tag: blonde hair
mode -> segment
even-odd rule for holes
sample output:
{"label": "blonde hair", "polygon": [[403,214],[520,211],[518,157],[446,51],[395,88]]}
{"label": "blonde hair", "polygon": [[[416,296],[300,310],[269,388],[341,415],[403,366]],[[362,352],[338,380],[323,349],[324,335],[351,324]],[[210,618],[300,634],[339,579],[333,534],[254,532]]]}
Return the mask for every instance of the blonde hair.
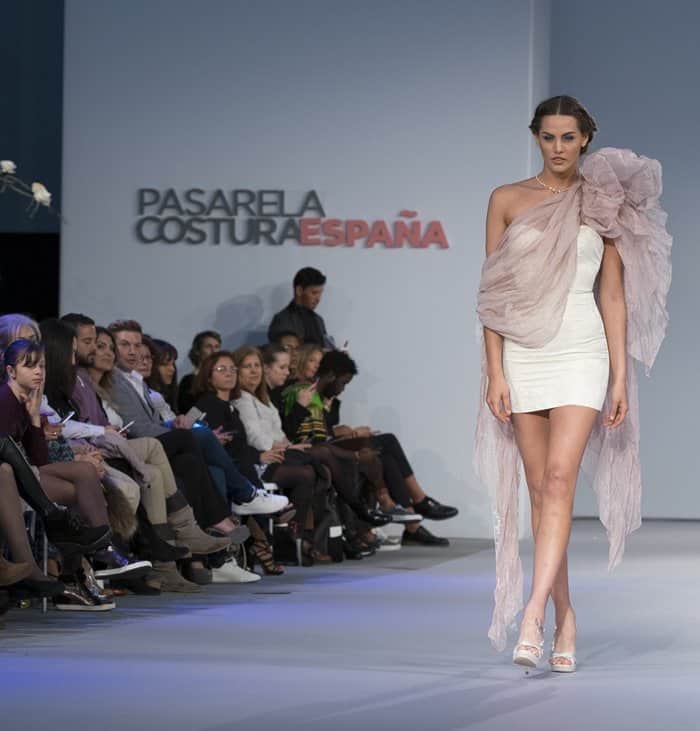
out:
{"label": "blonde hair", "polygon": [[308,343],[301,346],[298,351],[298,359],[295,373],[298,381],[302,382],[304,378],[303,374],[306,369],[308,362],[313,354],[319,352],[323,357],[324,350],[320,345],[312,343]]}

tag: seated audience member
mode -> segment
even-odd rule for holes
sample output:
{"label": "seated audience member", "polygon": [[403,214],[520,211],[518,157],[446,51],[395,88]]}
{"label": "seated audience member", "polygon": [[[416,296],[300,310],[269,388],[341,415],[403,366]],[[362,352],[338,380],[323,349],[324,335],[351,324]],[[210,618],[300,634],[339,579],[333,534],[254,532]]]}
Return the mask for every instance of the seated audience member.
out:
{"label": "seated audience member", "polygon": [[[175,479],[161,444],[155,439],[147,437],[129,441],[110,424],[98,398],[87,370],[94,362],[96,350],[96,328],[92,319],[76,313],[61,317],[61,322],[50,328],[54,335],[43,338],[47,348],[48,377],[46,389],[55,419],[49,414],[49,421],[57,421],[69,411],[75,411],[75,415],[64,425],[63,434],[76,452],[88,445],[100,455],[105,473],[102,482],[122,491],[128,491],[138,522],[138,529],[132,543],[136,554],[153,562],[153,571],[148,574],[147,587],[165,592],[191,593],[201,590],[179,574],[175,561],[189,554],[193,548],[202,548],[201,553],[211,553],[220,550],[219,543],[199,529],[190,508],[176,486]],[[69,338],[72,334],[77,344],[76,357],[80,368],[76,371],[70,364],[71,351]],[[128,589],[143,591],[144,585],[129,584]],[[196,538],[194,547],[183,540],[189,536]],[[72,396],[66,395],[72,382]]]}
{"label": "seated audience member", "polygon": [[289,370],[289,381],[295,380],[298,363],[298,352],[303,343],[303,341],[297,333],[289,331],[279,331],[274,341],[269,344],[282,346],[290,355]]}
{"label": "seated audience member", "polygon": [[291,445],[282,429],[279,413],[269,399],[264,381],[261,356],[257,348],[244,346],[233,352],[233,363],[237,370],[237,379],[232,387],[233,403],[244,427],[248,444],[260,452],[264,462],[269,459],[268,466],[262,477],[265,481],[273,481],[288,494],[297,509],[297,521],[304,531],[303,550],[306,556],[313,561],[329,561],[329,557],[313,549],[313,531],[315,523],[326,500],[326,493],[317,489],[319,472],[327,479],[327,473],[319,462],[303,452],[309,445]]}
{"label": "seated audience member", "polygon": [[[178,489],[174,473],[165,451],[160,441],[152,437],[130,438],[127,443],[148,466],[152,464],[157,467],[157,473],[150,472],[149,499],[144,502],[154,525],[166,525],[174,531],[177,545],[189,547],[194,554],[210,554],[225,549],[230,543],[228,539],[208,535],[199,527],[191,507],[183,493]],[[94,358],[86,353],[86,373],[99,401],[107,423],[120,429],[125,426],[109,395],[116,358],[116,343],[110,330],[97,326]],[[183,457],[180,461],[182,469],[180,475],[190,475],[187,458]],[[158,496],[161,492],[165,501],[165,510]],[[193,468],[192,475],[198,472]],[[169,535],[164,529],[163,535]]]}
{"label": "seated audience member", "polygon": [[[75,506],[80,514],[93,527],[91,545],[84,540],[82,553],[89,553],[97,578],[142,575],[151,565],[147,562],[131,563],[110,544],[111,532],[101,485],[96,471],[92,464],[72,462],[49,463],[48,447],[41,422],[40,408],[45,372],[45,360],[42,346],[32,341],[18,340],[4,348],[3,359],[6,381],[0,388],[0,433],[11,437],[23,446],[30,464],[38,468],[40,490],[31,484],[36,479],[25,472],[20,478],[21,465],[15,468],[15,473],[23,484],[22,497],[43,516],[49,539],[65,552],[74,553],[79,547],[64,540],[53,541],[50,525],[55,509],[50,500],[68,506]],[[84,576],[77,574],[77,565],[73,561],[64,593],[55,599],[57,608],[66,609],[101,610],[100,601],[92,596],[84,584]]]}
{"label": "seated audience member", "polygon": [[[237,382],[237,370],[231,353],[224,351],[217,351],[202,362],[193,385],[193,393],[196,398],[195,406],[207,414],[207,420],[210,426],[224,435],[224,446],[236,463],[243,474],[260,490],[264,490],[264,485],[259,475],[267,470],[268,465],[279,464],[283,459],[283,453],[277,449],[262,453],[248,444],[246,431],[232,402],[232,394]],[[274,561],[271,547],[265,533],[253,518],[247,521],[254,539],[249,551],[251,563],[259,562],[266,574],[282,574],[285,570]],[[287,513],[284,522],[288,521],[294,515]],[[284,470],[277,476],[283,476]],[[244,513],[251,514],[249,509]]]}
{"label": "seated audience member", "polygon": [[318,445],[324,444],[335,451],[340,450],[354,454],[361,472],[375,488],[381,507],[381,513],[390,518],[391,522],[404,523],[419,522],[423,519],[410,508],[406,509],[392,500],[383,480],[383,468],[379,454],[367,444],[332,444],[335,437],[331,426],[327,423],[328,415],[324,402],[318,391],[320,384],[316,379],[321,352],[316,345],[302,346],[299,364],[300,375],[304,374],[305,378],[288,386],[281,385],[288,369],[288,355],[278,345],[268,345],[264,352],[264,369],[270,397],[281,415],[284,430],[291,442],[303,442]]}
{"label": "seated audience member", "polygon": [[177,350],[171,345],[165,341],[153,339],[144,335],[140,351],[141,355],[137,369],[149,389],[149,395],[158,414],[163,422],[174,422],[177,417],[176,403],[177,393],[176,362],[178,355]]}
{"label": "seated audience member", "polygon": [[[24,458],[6,438],[0,440],[0,460],[12,466],[20,495],[43,520],[49,541],[64,551],[93,548],[101,543],[108,543],[110,532],[109,526],[105,525],[98,528],[85,527],[73,520],[67,511],[61,509],[47,497],[34,473],[29,469]],[[6,383],[9,378],[4,360],[4,352],[14,341],[22,340],[26,341],[21,361],[26,358],[29,363],[43,359],[43,349],[39,346],[35,354],[27,343],[38,344],[41,338],[38,323],[23,315],[14,313],[0,316],[0,361],[2,365],[0,382]],[[25,437],[36,444],[38,439],[31,428],[25,428]],[[48,434],[52,438],[58,434],[54,427],[44,427],[45,440]],[[22,421],[24,417],[20,414],[15,416],[15,421]],[[73,504],[76,495],[72,494],[69,504]],[[12,357],[17,358],[17,352]],[[41,353],[41,359],[36,353]]]}
{"label": "seated audience member", "polygon": [[[111,325],[109,329],[114,333],[117,349],[117,368],[113,371],[111,395],[122,417],[134,422],[132,430],[137,437],[139,433],[153,435],[162,442],[168,454],[171,442],[187,441],[210,468],[223,477],[218,483],[227,497],[237,504],[250,503],[256,514],[266,514],[279,511],[282,500],[260,492],[240,474],[235,464],[223,448],[218,438],[210,429],[203,427],[192,429],[192,423],[180,414],[173,423],[162,422],[152,404],[148,389],[139,373],[135,370],[140,356],[141,334],[140,325],[133,321],[120,321]],[[224,497],[223,502],[228,506]]]}
{"label": "seated audience member", "polygon": [[274,315],[268,330],[268,338],[270,342],[275,342],[282,333],[296,333],[304,343],[314,343],[324,348],[334,347],[333,339],[327,334],[326,327],[322,317],[315,312],[321,300],[327,278],[319,270],[309,267],[305,267],[297,272],[293,281],[293,300],[282,310]]}
{"label": "seated audience member", "polygon": [[[290,356],[282,346],[272,344],[263,348],[262,355],[264,380],[270,400],[280,415],[284,432],[291,442],[311,444],[310,453],[329,469],[333,483],[340,498],[361,521],[376,527],[384,525],[398,517],[399,510],[393,516],[380,510],[370,510],[360,498],[359,489],[359,466],[356,454],[329,442],[323,419],[322,407],[313,382],[295,390],[295,399],[289,414],[285,414],[282,394],[288,379]],[[306,426],[312,422],[315,403],[321,405],[321,411],[315,412],[320,420],[321,434],[307,430]],[[311,345],[301,348],[304,352],[318,351],[320,363],[321,350],[316,346]],[[300,359],[302,372],[308,369],[304,359]],[[369,535],[365,534],[366,539],[373,542]],[[315,365],[313,375],[318,369]]]}
{"label": "seated audience member", "polygon": [[298,353],[298,359],[295,377],[295,382],[309,385],[315,381],[319,366],[324,353],[324,349],[315,344],[305,344],[300,347]]}
{"label": "seated audience member", "polygon": [[[319,394],[324,402],[325,423],[331,428],[340,445],[345,440],[367,440],[370,447],[378,452],[383,469],[383,478],[394,501],[406,508],[411,508],[428,520],[444,520],[455,516],[459,512],[454,507],[443,505],[426,494],[417,479],[400,443],[394,435],[385,433],[373,434],[370,427],[351,427],[340,424],[340,395],[358,372],[356,364],[347,353],[335,350],[324,355],[317,373]],[[406,527],[403,537],[403,543],[419,543],[425,545],[449,545],[449,540],[435,536],[422,526],[411,524]],[[294,402],[294,390],[286,395],[285,403]]]}
{"label": "seated audience member", "polygon": [[193,372],[184,376],[180,382],[178,389],[177,403],[179,408],[182,413],[186,413],[194,404],[194,399],[192,393],[192,385],[200,365],[206,357],[221,349],[222,341],[221,335],[217,332],[212,330],[206,330],[196,334],[194,338],[190,349],[188,353],[188,357],[193,367]]}

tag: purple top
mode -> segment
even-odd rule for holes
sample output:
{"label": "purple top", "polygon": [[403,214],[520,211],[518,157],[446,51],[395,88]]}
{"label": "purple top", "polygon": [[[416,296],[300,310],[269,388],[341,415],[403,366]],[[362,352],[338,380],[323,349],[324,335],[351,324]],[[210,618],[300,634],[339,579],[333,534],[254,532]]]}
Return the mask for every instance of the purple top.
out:
{"label": "purple top", "polygon": [[87,371],[80,367],[77,372],[77,376],[74,390],[72,396],[72,401],[77,405],[81,421],[98,426],[108,426],[109,422],[105,413],[100,404],[91,379]]}
{"label": "purple top", "polygon": [[48,448],[42,428],[33,426],[25,406],[16,397],[8,384],[3,384],[0,388],[0,434],[4,436],[10,436],[16,441],[22,444],[31,463],[36,466],[41,466],[49,463]]}

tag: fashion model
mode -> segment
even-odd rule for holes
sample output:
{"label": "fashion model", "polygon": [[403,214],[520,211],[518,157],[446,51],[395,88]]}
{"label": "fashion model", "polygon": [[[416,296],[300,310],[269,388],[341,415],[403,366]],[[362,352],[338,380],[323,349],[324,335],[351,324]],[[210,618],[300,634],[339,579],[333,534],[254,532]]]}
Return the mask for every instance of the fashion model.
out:
{"label": "fashion model", "polygon": [[543,658],[546,608],[551,597],[554,610],[554,629],[549,664],[553,672],[575,672],[576,618],[570,595],[567,556],[576,481],[581,466],[589,475],[597,493],[600,517],[610,537],[610,568],[621,560],[626,536],[640,525],[641,482],[638,453],[639,429],[635,359],[649,371],[663,339],[668,319],[665,305],[671,277],[671,241],[658,200],[662,188],[660,163],[623,149],[608,148],[586,155],[597,129],[594,119],[574,97],[556,96],[539,104],[529,127],[542,154],[543,169],[532,178],[499,187],[491,194],[486,221],[486,256],[478,296],[478,313],[483,326],[482,395],[476,434],[475,468],[492,493],[494,503],[497,570],[494,613],[489,636],[498,651],[506,646],[506,632],[523,606],[522,568],[518,548],[517,492],[522,468],[529,492],[535,549],[531,594],[525,605],[512,661],[533,668]]}

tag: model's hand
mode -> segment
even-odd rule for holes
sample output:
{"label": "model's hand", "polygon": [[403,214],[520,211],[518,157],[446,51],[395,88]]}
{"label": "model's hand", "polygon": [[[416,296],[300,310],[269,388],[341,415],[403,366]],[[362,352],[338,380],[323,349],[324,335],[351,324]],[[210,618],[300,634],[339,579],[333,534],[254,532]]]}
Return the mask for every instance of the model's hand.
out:
{"label": "model's hand", "polygon": [[334,436],[339,439],[350,438],[353,436],[353,430],[348,426],[343,425],[339,425],[334,428]]}
{"label": "model's hand", "polygon": [[624,381],[613,382],[610,393],[611,399],[610,409],[604,420],[604,426],[608,428],[614,428],[619,426],[624,420],[628,411],[628,405],[626,385]]}
{"label": "model's hand", "polygon": [[503,423],[508,423],[511,419],[511,408],[509,388],[504,376],[498,376],[489,379],[486,402],[493,415]]}
{"label": "model's hand", "polygon": [[372,429],[368,426],[361,426],[354,429],[354,436],[362,438],[369,438],[372,434]]}

